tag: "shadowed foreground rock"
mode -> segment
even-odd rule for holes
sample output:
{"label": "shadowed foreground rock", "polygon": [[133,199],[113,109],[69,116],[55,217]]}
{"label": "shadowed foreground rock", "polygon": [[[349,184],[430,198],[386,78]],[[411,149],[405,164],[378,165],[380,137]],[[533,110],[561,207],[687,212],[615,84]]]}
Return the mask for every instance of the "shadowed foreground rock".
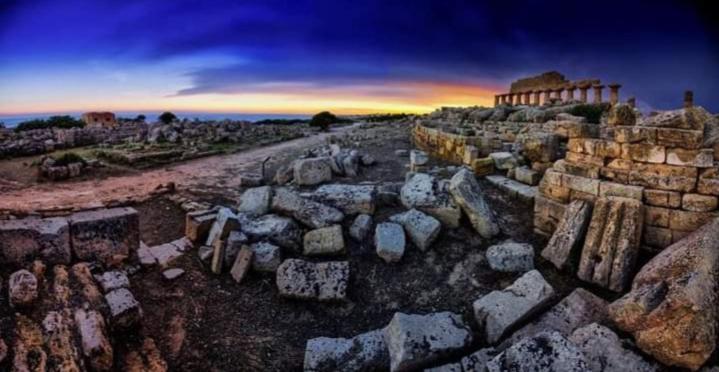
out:
{"label": "shadowed foreground rock", "polygon": [[704,364],[716,347],[717,319],[717,276],[719,269],[719,217],[684,239],[665,249],[642,268],[633,281],[631,292],[613,303],[609,307],[610,316],[620,328],[633,334],[639,347],[665,364],[697,370]]}
{"label": "shadowed foreground rock", "polygon": [[466,214],[475,230],[484,238],[490,238],[498,234],[500,230],[493,213],[489,206],[484,199],[480,187],[475,178],[474,174],[468,170],[464,169],[453,176],[450,182],[449,190],[455,201]]}

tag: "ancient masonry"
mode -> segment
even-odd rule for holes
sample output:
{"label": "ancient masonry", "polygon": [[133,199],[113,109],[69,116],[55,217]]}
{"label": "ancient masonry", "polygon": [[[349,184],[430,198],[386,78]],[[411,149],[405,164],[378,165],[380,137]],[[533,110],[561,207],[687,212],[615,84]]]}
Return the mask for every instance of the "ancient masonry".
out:
{"label": "ancient masonry", "polygon": [[82,121],[85,122],[88,127],[92,127],[113,128],[117,126],[118,122],[114,113],[110,112],[87,112],[82,115]]}

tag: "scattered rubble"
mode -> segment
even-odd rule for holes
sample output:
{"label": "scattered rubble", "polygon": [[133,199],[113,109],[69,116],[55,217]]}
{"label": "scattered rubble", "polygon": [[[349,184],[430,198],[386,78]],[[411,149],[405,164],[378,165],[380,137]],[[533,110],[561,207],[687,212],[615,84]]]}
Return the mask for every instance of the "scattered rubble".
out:
{"label": "scattered rubble", "polygon": [[508,272],[526,272],[534,269],[534,248],[529,244],[524,244],[508,241],[501,244],[492,246],[487,249],[486,257],[490,267],[495,271]]}

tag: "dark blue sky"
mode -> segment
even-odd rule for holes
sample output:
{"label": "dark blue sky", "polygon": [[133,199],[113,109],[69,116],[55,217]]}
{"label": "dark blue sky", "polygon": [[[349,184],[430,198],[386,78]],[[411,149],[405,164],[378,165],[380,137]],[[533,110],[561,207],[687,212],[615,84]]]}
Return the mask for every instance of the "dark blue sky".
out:
{"label": "dark blue sky", "polygon": [[623,83],[622,97],[633,95],[647,106],[658,108],[679,107],[684,89],[694,89],[697,103],[719,112],[719,35],[708,7],[693,1],[421,1],[267,1],[199,1],[189,0],[157,1],[0,0],[0,113],[14,113],[93,109],[173,109],[240,111],[265,111],[309,112],[324,105],[342,111],[424,110],[442,104],[490,104],[493,93],[504,90],[513,79],[550,70],[562,71],[570,79],[593,77]]}

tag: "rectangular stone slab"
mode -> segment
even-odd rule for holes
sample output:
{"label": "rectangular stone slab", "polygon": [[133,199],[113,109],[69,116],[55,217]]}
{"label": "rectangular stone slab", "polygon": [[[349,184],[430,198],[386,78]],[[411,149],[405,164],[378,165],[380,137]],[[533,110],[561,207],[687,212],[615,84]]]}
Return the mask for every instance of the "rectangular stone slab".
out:
{"label": "rectangular stone slab", "polygon": [[0,221],[0,261],[18,264],[31,261],[37,258],[43,259],[49,263],[63,264],[69,264],[71,259],[70,238],[70,228],[66,218],[47,218],[45,219],[28,219]]}
{"label": "rectangular stone slab", "polygon": [[72,246],[75,256],[81,260],[98,260],[106,263],[125,258],[138,249],[140,240],[139,231],[139,217],[137,211],[132,208],[115,208],[75,213],[69,217]]}

